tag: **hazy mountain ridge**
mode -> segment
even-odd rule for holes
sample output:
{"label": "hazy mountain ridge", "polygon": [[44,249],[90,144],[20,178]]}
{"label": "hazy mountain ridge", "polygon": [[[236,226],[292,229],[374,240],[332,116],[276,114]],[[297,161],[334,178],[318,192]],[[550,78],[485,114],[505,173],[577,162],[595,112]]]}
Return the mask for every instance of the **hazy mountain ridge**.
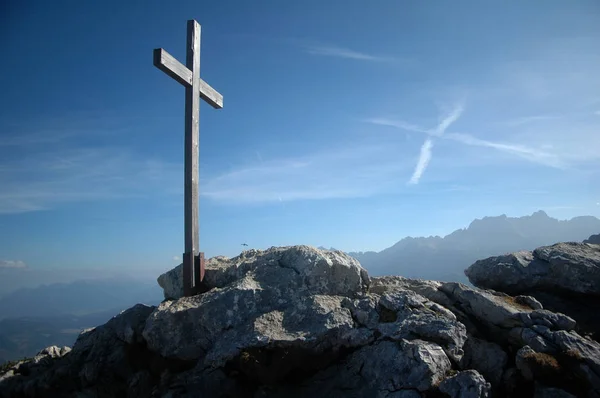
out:
{"label": "hazy mountain ridge", "polygon": [[0,297],[0,363],[26,356],[33,356],[41,349],[50,345],[70,346],[74,343],[81,330],[102,324],[121,311],[139,303],[157,305],[162,299],[162,291],[155,281],[149,282],[125,277],[94,280],[82,280],[69,283],[56,283],[30,288],[22,288]]}
{"label": "hazy mountain ridge", "polygon": [[31,317],[11,318],[0,320],[0,363],[25,357],[32,357],[42,349],[50,345],[71,346],[76,340],[80,332],[84,329],[103,324],[124,309],[120,307],[82,316],[66,315],[39,317]]}
{"label": "hazy mountain ridge", "polygon": [[522,250],[532,250],[538,247],[560,242],[575,241],[580,242],[600,230],[600,219],[592,216],[582,216],[566,220],[560,220],[550,217],[544,211],[537,211],[531,215],[522,217],[509,217],[503,215],[473,220],[467,228],[459,229],[443,237],[438,236],[422,237],[406,237],[392,246],[379,252],[353,252],[347,253],[360,261],[361,265],[367,269],[371,275],[401,275],[406,277],[467,282],[463,272],[469,265],[481,258]]}
{"label": "hazy mountain ridge", "polygon": [[19,317],[38,317],[62,315],[85,314],[93,313],[115,308],[126,308],[139,302],[150,304],[161,302],[161,292],[155,281],[149,282],[126,278],[112,278],[99,280],[82,280],[69,283],[57,283],[39,286],[35,288],[22,288],[0,297],[0,319]]}

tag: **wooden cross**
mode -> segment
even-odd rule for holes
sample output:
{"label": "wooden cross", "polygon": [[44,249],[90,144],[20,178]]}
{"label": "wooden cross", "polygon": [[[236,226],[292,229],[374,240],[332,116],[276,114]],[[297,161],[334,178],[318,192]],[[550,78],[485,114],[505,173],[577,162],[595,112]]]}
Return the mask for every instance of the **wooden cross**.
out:
{"label": "wooden cross", "polygon": [[183,278],[184,296],[188,297],[197,293],[200,288],[200,283],[204,277],[204,253],[199,253],[199,224],[198,195],[199,171],[198,167],[199,155],[199,121],[200,97],[209,103],[213,108],[218,109],[223,108],[223,97],[215,90],[200,78],[200,58],[201,26],[194,20],[188,20],[187,25],[187,43],[186,66],[183,65],[162,48],[155,49],[153,54],[155,66],[177,81],[185,87],[185,110],[184,195],[185,252],[183,256]]}

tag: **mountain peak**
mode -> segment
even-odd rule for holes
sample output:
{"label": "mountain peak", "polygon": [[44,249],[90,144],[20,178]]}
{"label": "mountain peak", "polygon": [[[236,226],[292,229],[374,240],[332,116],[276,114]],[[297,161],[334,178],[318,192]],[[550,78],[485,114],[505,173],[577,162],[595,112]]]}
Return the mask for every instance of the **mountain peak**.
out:
{"label": "mountain peak", "polygon": [[551,218],[546,212],[542,210],[539,210],[535,212],[531,215],[531,217],[536,218]]}
{"label": "mountain peak", "polygon": [[542,210],[538,210],[530,215],[519,217],[509,217],[505,214],[497,216],[486,216],[480,219],[476,219],[471,222],[467,230],[485,225],[486,226],[497,226],[497,222],[518,221],[532,220],[536,221],[547,220],[552,220],[553,218],[549,216],[546,212]]}
{"label": "mountain peak", "polygon": [[505,214],[477,219],[471,222],[467,228],[458,229],[442,238],[407,237],[400,240],[392,246],[377,253],[353,255],[374,275],[390,275],[399,273],[409,277],[428,279],[443,279],[450,281],[467,282],[463,274],[464,264],[473,262],[481,257],[488,257],[521,250],[532,250],[537,247],[551,245],[557,242],[581,241],[600,230],[600,220],[594,217],[575,217],[570,220],[560,221],[549,216],[546,212],[539,210],[529,215],[518,217],[510,217]]}
{"label": "mountain peak", "polygon": [[503,214],[499,216],[486,216],[480,219],[476,219],[471,222],[467,228],[467,230],[472,230],[472,229],[484,226],[493,226],[500,222],[504,222],[509,219],[508,218],[506,214]]}

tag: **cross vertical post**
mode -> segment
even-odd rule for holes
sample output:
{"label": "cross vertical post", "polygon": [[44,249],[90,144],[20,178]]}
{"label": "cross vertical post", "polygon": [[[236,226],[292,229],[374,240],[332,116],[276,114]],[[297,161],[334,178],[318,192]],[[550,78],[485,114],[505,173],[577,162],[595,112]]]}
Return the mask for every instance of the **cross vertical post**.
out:
{"label": "cross vertical post", "polygon": [[198,200],[199,188],[199,125],[200,97],[218,110],[223,107],[223,97],[200,78],[200,61],[201,27],[195,20],[188,20],[187,27],[186,66],[184,66],[178,61],[161,48],[154,50],[154,65],[183,85],[185,86],[185,129],[184,152],[184,241],[183,266],[183,280],[184,296],[188,297],[197,293],[200,288],[200,284],[204,277],[204,254],[199,252],[199,204]]}
{"label": "cross vertical post", "polygon": [[199,211],[198,194],[199,172],[198,168],[199,156],[199,107],[200,53],[201,29],[197,21],[191,20],[187,22],[186,66],[192,73],[192,80],[191,85],[185,87],[185,118],[184,173],[185,177],[184,188],[184,209],[185,249],[183,265],[184,295],[189,297],[193,294],[192,290],[196,285],[197,280],[196,260],[199,244]]}

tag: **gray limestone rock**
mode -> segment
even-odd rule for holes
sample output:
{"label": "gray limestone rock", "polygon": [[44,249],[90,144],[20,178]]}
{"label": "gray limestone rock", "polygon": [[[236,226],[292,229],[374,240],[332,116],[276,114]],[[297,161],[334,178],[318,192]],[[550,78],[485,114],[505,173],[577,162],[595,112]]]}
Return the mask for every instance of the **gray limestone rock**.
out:
{"label": "gray limestone rock", "polygon": [[[596,315],[600,310],[600,245],[588,243],[578,243],[570,242],[541,247],[531,252],[519,252],[477,261],[465,271],[471,282],[482,288],[494,289],[511,294],[525,294],[532,296],[548,310],[566,314],[577,322],[577,331],[592,336],[596,341],[600,341],[600,318]],[[534,301],[527,304],[536,309],[541,309]]]}
{"label": "gray limestone rock", "polygon": [[460,363],[461,369],[474,369],[481,373],[495,388],[501,385],[504,370],[508,362],[508,356],[504,350],[497,344],[474,337],[469,337],[465,343],[463,348],[465,353]]}
{"label": "gray limestone rock", "polygon": [[484,288],[499,290],[509,293],[520,293],[538,289],[544,290],[555,290],[578,294],[600,295],[600,246],[584,243],[568,242],[538,248],[531,252],[520,252],[479,260],[465,270],[465,274],[474,285]]}
{"label": "gray limestone rock", "polygon": [[[300,278],[304,280],[304,284],[307,288],[316,293],[345,295],[351,292],[365,291],[369,284],[368,273],[361,267],[357,260],[341,251],[328,251],[305,246],[294,246],[290,247],[274,247],[267,250],[251,250],[245,251],[235,258],[215,257],[206,261],[204,282],[208,288],[225,287],[253,270],[262,270],[266,267],[273,268],[281,268],[292,271]],[[183,297],[182,272],[183,264],[159,276],[158,283],[163,288],[165,299],[177,299]]]}
{"label": "gray limestone rock", "polygon": [[583,338],[573,331],[558,331],[544,330],[539,332],[546,343],[537,350],[528,345],[523,346],[517,353],[515,361],[517,367],[525,379],[540,382],[547,385],[563,384],[569,386],[576,384],[579,389],[579,396],[585,392],[590,396],[600,396],[600,344],[594,341]]}
{"label": "gray limestone rock", "polygon": [[317,373],[295,389],[280,388],[270,391],[262,391],[261,397],[290,397],[298,398],[310,396],[314,398],[343,397],[420,397],[422,392],[429,391],[442,381],[447,371],[451,368],[451,364],[444,352],[438,345],[421,340],[407,341],[387,341],[383,340],[366,346],[354,352],[345,360],[338,364],[327,368]]}
{"label": "gray limestone rock", "polygon": [[[533,381],[535,377],[534,372],[534,366],[536,365],[535,356],[540,354],[535,351],[529,346],[525,346],[518,351],[515,359],[515,363],[517,368],[521,373],[524,378],[528,380]],[[552,361],[545,359],[549,362]],[[531,358],[531,360],[528,359]]]}
{"label": "gray limestone rock", "polygon": [[46,369],[54,364],[55,360],[62,357],[70,352],[71,348],[66,346],[62,347],[54,346],[50,346],[43,349],[31,359],[26,361],[18,361],[5,370],[4,374],[0,374],[0,383],[12,377],[14,377],[24,373],[27,374],[34,374],[42,372]]}
{"label": "gray limestone rock", "polygon": [[491,391],[491,387],[490,385],[481,374],[474,370],[466,370],[444,380],[439,387],[440,391],[446,394],[452,398],[486,398],[490,396]]}
{"label": "gray limestone rock", "polygon": [[[316,249],[299,247],[285,250],[255,251],[240,262],[229,264],[229,269],[220,262],[219,277],[211,280],[220,285],[201,295],[162,303],[148,319],[143,333],[150,349],[164,356],[184,360],[201,360],[208,366],[216,367],[221,366],[241,355],[244,350],[259,349],[269,346],[292,347],[318,355],[325,350],[356,347],[373,340],[374,333],[396,339],[408,337],[425,339],[441,344],[446,353],[455,360],[460,360],[467,331],[452,313],[412,291],[399,289],[380,295],[366,293],[369,277],[355,261],[336,252],[327,253]],[[224,277],[229,274],[237,277]]]}

